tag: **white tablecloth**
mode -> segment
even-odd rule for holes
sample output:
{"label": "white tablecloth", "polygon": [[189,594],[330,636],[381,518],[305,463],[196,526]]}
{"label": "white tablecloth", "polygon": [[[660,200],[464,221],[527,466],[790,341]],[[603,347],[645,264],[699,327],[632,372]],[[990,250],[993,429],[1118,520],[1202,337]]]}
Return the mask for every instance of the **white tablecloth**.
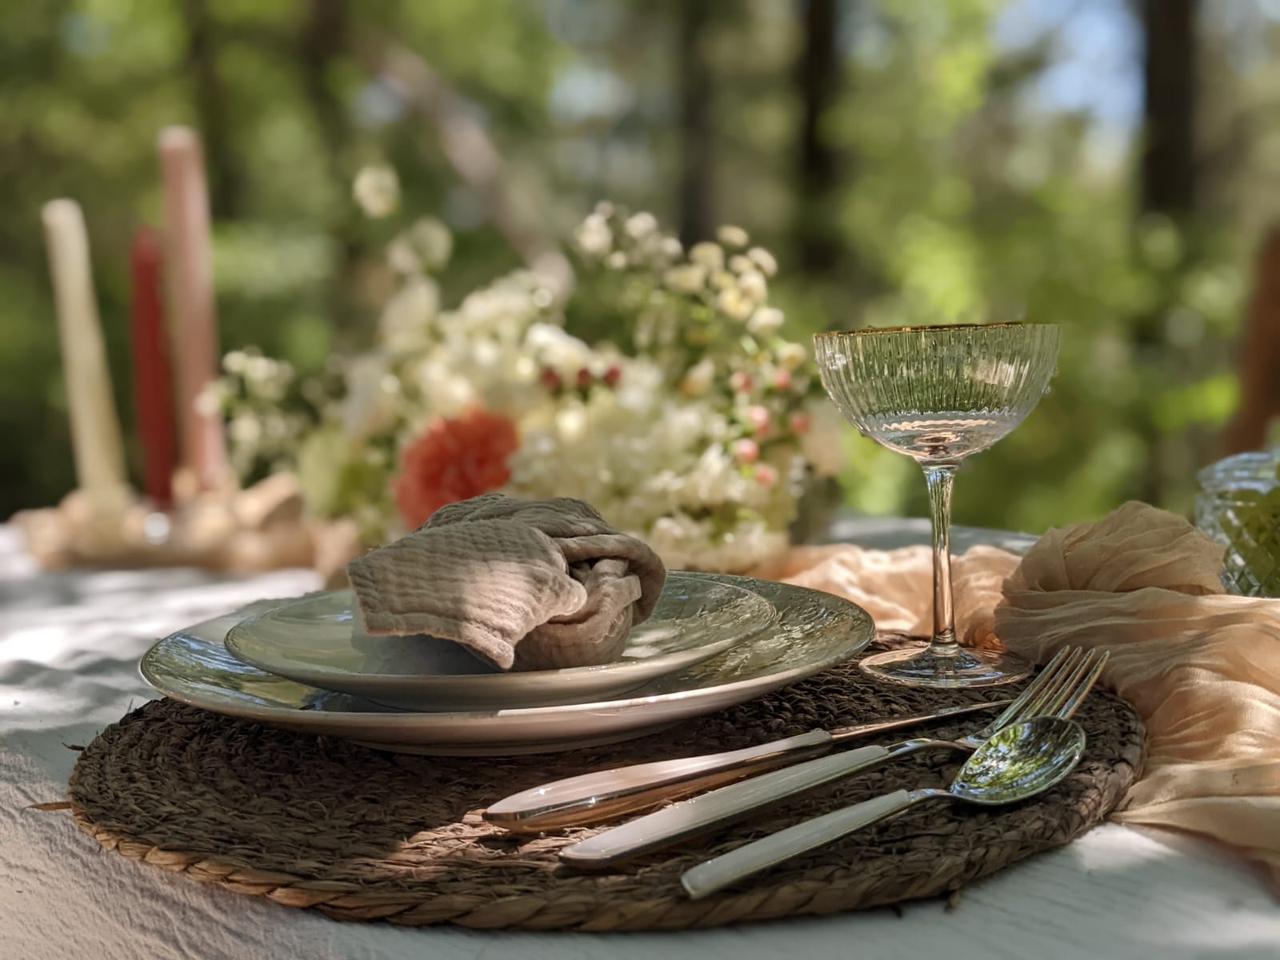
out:
{"label": "white tablecloth", "polygon": [[[1219,850],[1184,836],[1104,825],[1074,843],[964,889],[955,910],[935,901],[907,906],[900,916],[889,910],[674,934],[587,935],[483,932],[449,928],[409,930],[374,924],[348,924],[203,886],[104,851],[73,827],[67,814],[31,811],[26,805],[60,799],[76,755],[66,744],[83,744],[151,693],[137,675],[136,660],[155,637],[258,597],[291,595],[318,586],[308,571],[287,571],[246,579],[216,579],[190,570],[41,574],[22,552],[14,530],[0,527],[0,960],[149,960],[153,958],[359,960],[363,958],[522,958],[556,960],[647,957],[750,960],[780,956],[919,959],[931,957],[1035,960],[1086,957],[1101,959],[1280,958],[1280,908],[1251,869]],[[843,525],[841,535],[880,547],[923,538],[927,528],[921,521]]]}

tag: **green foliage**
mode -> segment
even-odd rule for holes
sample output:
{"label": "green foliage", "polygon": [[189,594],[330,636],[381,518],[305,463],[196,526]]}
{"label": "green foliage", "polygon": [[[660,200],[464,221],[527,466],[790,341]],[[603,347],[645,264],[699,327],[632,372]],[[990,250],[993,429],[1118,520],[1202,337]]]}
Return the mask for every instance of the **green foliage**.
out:
{"label": "green foliage", "polygon": [[[350,178],[365,163],[384,160],[400,171],[406,209],[438,212],[457,236],[450,268],[439,278],[445,303],[521,262],[487,212],[484,192],[460,178],[431,121],[376,73],[378,50],[395,43],[423,58],[482,123],[504,159],[504,180],[534,226],[559,238],[602,196],[675,220],[680,156],[678,3],[629,0],[345,3],[336,23],[318,20],[319,5],[291,0],[63,1],[0,7],[0,391],[0,513],[54,501],[72,486],[70,450],[39,210],[53,196],[72,195],[85,207],[117,398],[131,435],[127,254],[133,228],[161,217],[155,133],[168,123],[190,123],[206,130],[216,228],[216,272],[223,345],[287,358],[303,377],[322,371],[331,353],[367,347],[391,282],[382,256],[390,229],[360,217],[350,199]],[[1135,223],[1132,161],[1097,156],[1088,118],[1035,105],[1027,92],[1049,63],[1045,50],[1001,50],[992,39],[998,0],[869,0],[843,6],[844,76],[819,129],[840,157],[841,186],[823,208],[845,251],[839,269],[806,275],[797,267],[795,141],[800,107],[792,75],[801,40],[795,4],[715,5],[700,45],[710,64],[714,220],[743,223],[783,264],[775,292],[793,340],[823,328],[1025,314],[1064,326],[1062,361],[1053,392],[1018,431],[967,466],[957,489],[958,522],[1031,529],[1096,516],[1129,496],[1153,497],[1185,509],[1197,465],[1213,457],[1213,438],[1237,400],[1231,346],[1247,284],[1245,223],[1256,226],[1264,165],[1259,159],[1196,224]],[[850,435],[846,490],[855,509],[924,513],[924,487],[913,464]],[[1216,116],[1230,113],[1222,91],[1243,90],[1234,112],[1273,107],[1260,73],[1223,55],[1209,60]],[[602,308],[582,326],[618,323]]]}

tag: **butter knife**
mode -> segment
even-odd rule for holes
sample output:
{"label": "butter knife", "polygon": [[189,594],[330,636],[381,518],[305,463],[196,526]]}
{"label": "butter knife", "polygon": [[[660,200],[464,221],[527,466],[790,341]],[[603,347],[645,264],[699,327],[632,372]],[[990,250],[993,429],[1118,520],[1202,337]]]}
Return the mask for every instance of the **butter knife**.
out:
{"label": "butter knife", "polygon": [[826,730],[819,730],[738,750],[625,766],[563,779],[513,794],[489,806],[482,814],[487,821],[516,833],[535,833],[602,822],[734,782],[802,760],[817,757],[850,740],[948,718],[1005,707],[1013,701],[1007,699],[945,708],[936,712]]}

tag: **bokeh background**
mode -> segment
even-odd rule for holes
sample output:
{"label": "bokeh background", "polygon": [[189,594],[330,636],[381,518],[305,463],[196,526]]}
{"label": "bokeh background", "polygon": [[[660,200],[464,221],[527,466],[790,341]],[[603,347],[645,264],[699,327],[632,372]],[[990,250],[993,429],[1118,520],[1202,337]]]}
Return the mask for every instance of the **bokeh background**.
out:
{"label": "bokeh background", "polygon": [[[223,348],[257,345],[307,371],[371,339],[381,293],[368,268],[383,252],[351,198],[351,178],[366,163],[396,166],[409,208],[441,217],[457,232],[456,254],[442,282],[447,300],[561,242],[598,198],[652,211],[689,241],[711,235],[717,223],[738,223],[777,254],[782,272],[771,285],[795,336],[830,327],[1026,313],[1067,328],[1055,391],[1017,433],[970,464],[957,488],[957,522],[1032,530],[1098,515],[1133,496],[1185,511],[1195,488],[1194,471],[1224,450],[1223,433],[1240,404],[1238,341],[1254,281],[1253,256],[1280,208],[1280,8],[1279,0],[482,0],[51,0],[0,5],[0,513],[54,502],[72,487],[72,463],[39,207],[54,196],[74,196],[86,209],[119,406],[130,428],[127,251],[136,226],[161,220],[156,131],[175,121],[199,127],[205,139],[216,235],[215,269]],[[923,485],[913,464],[850,435],[845,497],[856,511],[924,513]]]}

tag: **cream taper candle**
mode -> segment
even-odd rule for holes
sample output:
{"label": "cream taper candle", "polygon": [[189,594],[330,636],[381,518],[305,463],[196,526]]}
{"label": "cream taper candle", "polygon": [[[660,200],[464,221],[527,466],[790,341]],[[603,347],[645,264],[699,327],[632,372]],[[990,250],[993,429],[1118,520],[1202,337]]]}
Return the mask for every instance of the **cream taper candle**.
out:
{"label": "cream taper candle", "polygon": [[78,486],[88,495],[91,503],[105,505],[116,502],[127,484],[121,431],[111,387],[111,380],[94,291],[86,227],[81,208],[73,199],[56,199],[45,204],[42,214],[56,305],[59,334]]}
{"label": "cream taper candle", "polygon": [[208,195],[201,145],[197,134],[189,128],[174,126],[160,131],[159,142],[165,193],[167,264],[170,294],[170,316],[174,329],[180,437],[183,465],[192,471],[200,489],[215,489],[225,484],[229,477],[221,412],[200,403],[201,394],[218,376],[218,335],[213,290],[212,259]]}

